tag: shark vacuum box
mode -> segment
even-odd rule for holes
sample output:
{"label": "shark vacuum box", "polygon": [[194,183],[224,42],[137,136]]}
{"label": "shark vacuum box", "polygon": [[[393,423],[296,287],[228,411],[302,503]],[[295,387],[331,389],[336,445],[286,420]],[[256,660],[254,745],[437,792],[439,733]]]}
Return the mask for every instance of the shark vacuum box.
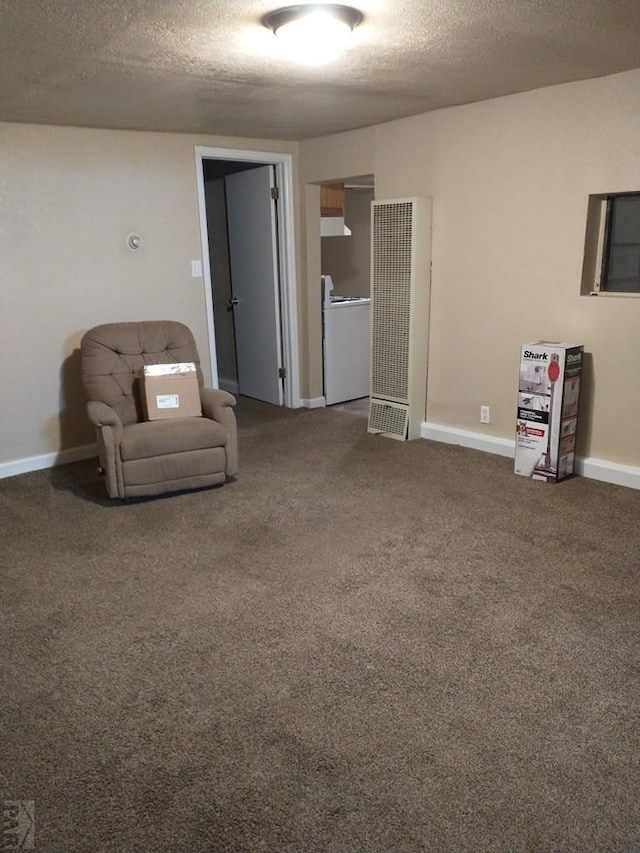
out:
{"label": "shark vacuum box", "polygon": [[556,483],[572,474],[574,470],[579,400],[584,346],[540,341],[522,346],[520,359],[515,454],[515,474]]}

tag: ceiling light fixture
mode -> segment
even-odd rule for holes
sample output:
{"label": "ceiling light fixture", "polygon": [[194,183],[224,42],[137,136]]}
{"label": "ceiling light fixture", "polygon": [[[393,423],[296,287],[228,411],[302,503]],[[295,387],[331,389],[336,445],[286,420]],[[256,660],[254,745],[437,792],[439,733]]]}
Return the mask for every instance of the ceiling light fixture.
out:
{"label": "ceiling light fixture", "polygon": [[286,7],[274,11],[265,16],[264,21],[265,26],[272,30],[289,55],[295,60],[309,65],[326,63],[336,59],[346,47],[351,33],[363,19],[363,15],[355,8],[337,4],[310,4]]}

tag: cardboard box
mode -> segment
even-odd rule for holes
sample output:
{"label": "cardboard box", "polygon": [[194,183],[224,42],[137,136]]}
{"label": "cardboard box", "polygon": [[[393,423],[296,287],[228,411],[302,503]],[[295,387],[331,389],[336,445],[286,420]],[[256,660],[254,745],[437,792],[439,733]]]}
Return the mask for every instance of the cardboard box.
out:
{"label": "cardboard box", "polygon": [[584,346],[542,341],[522,345],[519,372],[515,460],[515,474],[555,483],[573,474],[574,469],[579,400],[584,350]]}
{"label": "cardboard box", "polygon": [[202,412],[196,368],[195,363],[171,363],[167,364],[147,365],[142,369],[140,379],[142,406],[145,419],[149,421],[172,418],[201,416]]}

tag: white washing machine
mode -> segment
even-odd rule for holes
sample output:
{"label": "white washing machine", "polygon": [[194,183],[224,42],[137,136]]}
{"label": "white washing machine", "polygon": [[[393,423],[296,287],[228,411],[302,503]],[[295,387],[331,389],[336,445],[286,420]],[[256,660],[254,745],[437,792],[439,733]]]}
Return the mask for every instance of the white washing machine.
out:
{"label": "white washing machine", "polygon": [[330,275],[322,275],[323,334],[324,394],[327,405],[368,397],[370,392],[370,299],[366,298],[338,296],[333,294],[333,283]]}

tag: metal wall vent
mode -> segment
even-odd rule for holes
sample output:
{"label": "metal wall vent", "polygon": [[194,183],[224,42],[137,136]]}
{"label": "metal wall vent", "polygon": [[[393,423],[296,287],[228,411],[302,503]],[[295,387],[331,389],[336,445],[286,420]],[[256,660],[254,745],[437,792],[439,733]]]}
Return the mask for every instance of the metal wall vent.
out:
{"label": "metal wall vent", "polygon": [[408,402],[409,375],[409,342],[412,272],[412,231],[413,203],[404,201],[374,205],[372,220],[372,342],[371,389],[372,395]]}
{"label": "metal wall vent", "polygon": [[383,434],[401,440],[406,440],[408,428],[408,417],[409,411],[407,406],[371,398],[368,429],[372,433]]}
{"label": "metal wall vent", "polygon": [[426,417],[426,394],[431,256],[431,200],[424,198],[373,201],[371,224],[371,396],[369,431],[404,440],[420,437],[422,424]]}

